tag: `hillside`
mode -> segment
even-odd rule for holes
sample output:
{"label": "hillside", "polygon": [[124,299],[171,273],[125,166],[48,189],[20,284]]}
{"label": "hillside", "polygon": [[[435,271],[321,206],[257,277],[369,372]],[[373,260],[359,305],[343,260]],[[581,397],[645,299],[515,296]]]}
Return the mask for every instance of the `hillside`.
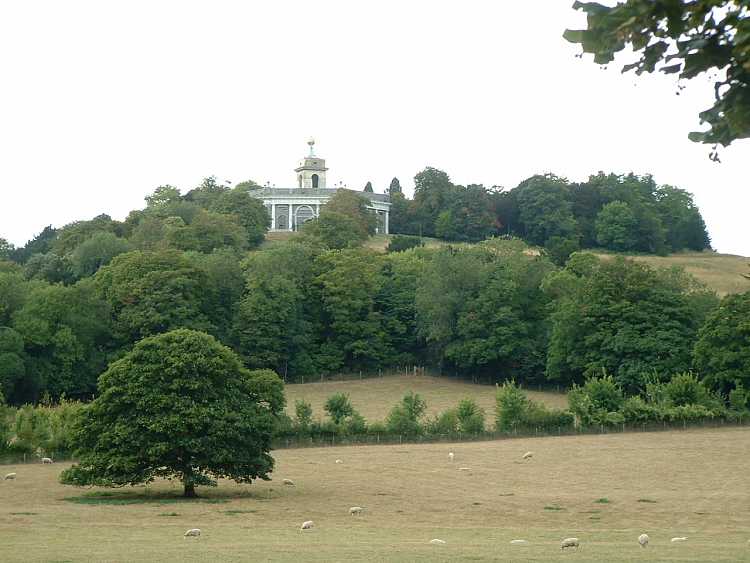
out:
{"label": "hillside", "polygon": [[[312,404],[314,417],[325,418],[323,407],[327,398],[336,393],[344,393],[348,394],[354,407],[370,422],[384,420],[390,410],[403,396],[411,391],[422,396],[427,404],[427,416],[432,416],[453,407],[463,398],[473,398],[484,410],[491,427],[495,409],[495,387],[490,385],[480,385],[444,377],[418,376],[389,376],[387,377],[348,381],[307,383],[287,385],[285,389],[288,413],[293,416],[295,399],[304,399]],[[551,407],[567,408],[567,397],[562,393],[526,391],[528,397],[533,400],[542,402]]]}
{"label": "hillside", "polygon": [[[750,258],[736,255],[707,252],[690,252],[673,254],[666,256],[644,255],[632,255],[627,257],[634,260],[648,264],[654,267],[666,267],[679,266],[713,289],[721,296],[733,293],[738,293],[750,290],[750,281],[740,275],[750,271]],[[593,253],[606,258],[614,255],[598,252]]]}
{"label": "hillside", "polygon": [[[501,440],[477,443],[309,448],[273,451],[276,463],[272,481],[243,486],[221,479],[218,489],[199,487],[200,499],[183,501],[175,484],[160,480],[146,487],[110,490],[65,488],[56,478],[66,464],[4,466],[3,472],[18,471],[16,481],[0,481],[3,502],[0,517],[3,562],[58,561],[295,561],[551,561],[570,560],[592,562],[659,561],[747,561],[750,532],[750,484],[746,468],[750,434],[747,428]],[[560,539],[572,536],[580,538],[580,551],[560,553]],[[646,531],[652,539],[646,551],[637,544],[637,536]],[[201,538],[182,539],[186,529],[201,528]],[[316,526],[308,532],[299,532],[301,522],[312,519]],[[349,506],[365,506],[362,516],[349,516]],[[525,547],[508,544],[514,537],[530,541]],[[529,449],[536,455],[526,463],[519,458]],[[281,487],[282,478],[294,479],[296,487]],[[674,536],[687,536],[685,543],[670,543]],[[445,539],[445,545],[429,545],[431,538]],[[455,451],[455,463],[448,462],[447,451]]]}

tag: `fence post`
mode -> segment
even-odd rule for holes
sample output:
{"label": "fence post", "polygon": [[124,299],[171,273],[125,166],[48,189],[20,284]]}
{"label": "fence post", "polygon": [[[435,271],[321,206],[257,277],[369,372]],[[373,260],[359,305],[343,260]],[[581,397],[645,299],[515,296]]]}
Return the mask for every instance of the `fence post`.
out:
{"label": "fence post", "polygon": [[402,444],[402,435],[399,435],[399,444]]}

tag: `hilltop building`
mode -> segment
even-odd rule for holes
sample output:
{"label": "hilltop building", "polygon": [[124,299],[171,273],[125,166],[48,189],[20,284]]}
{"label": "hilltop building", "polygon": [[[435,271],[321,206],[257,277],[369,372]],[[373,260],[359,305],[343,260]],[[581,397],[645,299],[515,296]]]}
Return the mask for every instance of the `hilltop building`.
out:
{"label": "hilltop building", "polygon": [[[327,167],[324,159],[314,155],[314,139],[310,139],[307,144],[309,145],[309,155],[300,160],[295,170],[296,176],[296,186],[278,188],[266,186],[252,191],[250,195],[262,200],[268,211],[271,218],[271,231],[297,231],[305,222],[318,217],[321,209],[339,188],[328,188],[326,178]],[[375,213],[377,218],[376,233],[389,234],[390,197],[386,194],[369,193],[353,190],[367,198],[370,202],[368,209]]]}

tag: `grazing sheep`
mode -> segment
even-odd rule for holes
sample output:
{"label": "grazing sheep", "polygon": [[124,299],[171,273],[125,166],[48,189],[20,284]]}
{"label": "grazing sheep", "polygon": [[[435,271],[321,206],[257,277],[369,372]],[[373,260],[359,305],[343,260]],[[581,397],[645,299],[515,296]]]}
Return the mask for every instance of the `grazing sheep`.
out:
{"label": "grazing sheep", "polygon": [[687,540],[687,537],[674,537],[670,540],[672,543],[683,542]]}
{"label": "grazing sheep", "polygon": [[350,516],[351,515],[361,515],[363,511],[363,507],[358,506],[354,506],[349,509]]}
{"label": "grazing sheep", "polygon": [[522,459],[529,459],[533,457],[533,452],[529,451],[524,454],[523,453]]}
{"label": "grazing sheep", "polygon": [[308,530],[313,528],[314,524],[314,522],[312,521],[307,521],[303,522],[300,528],[300,531],[304,530]]}
{"label": "grazing sheep", "polygon": [[7,480],[11,480],[16,479],[16,475],[18,475],[14,472],[13,472],[5,475],[4,479]]}
{"label": "grazing sheep", "polygon": [[52,464],[53,462],[54,461],[50,458],[48,457],[44,457],[42,458],[41,459],[41,463],[44,464]]}
{"label": "grazing sheep", "polygon": [[638,542],[641,546],[642,548],[646,548],[648,544],[649,540],[649,536],[646,533],[642,534],[638,537]]}
{"label": "grazing sheep", "polygon": [[579,546],[579,542],[578,538],[572,537],[571,538],[567,538],[562,540],[561,545],[561,550],[565,550],[563,549],[571,547],[578,548]]}
{"label": "grazing sheep", "polygon": [[454,454],[453,452],[449,452],[448,456],[450,461],[453,462],[454,460]]}
{"label": "grazing sheep", "polygon": [[285,478],[284,477],[283,482],[284,485],[295,486],[295,484],[291,479]]}
{"label": "grazing sheep", "polygon": [[201,534],[201,530],[197,528],[193,529],[190,529],[185,532],[184,537],[184,538],[191,537],[199,537]]}
{"label": "grazing sheep", "polygon": [[510,543],[512,545],[527,545],[529,542],[527,540],[521,539],[513,539],[515,540],[511,540]]}
{"label": "grazing sheep", "polygon": [[446,541],[441,539],[436,539],[438,538],[434,539],[431,539],[429,543],[433,545],[439,545],[446,544]]}
{"label": "grazing sheep", "polygon": [[340,464],[344,462],[340,459],[336,459],[335,462],[336,464]]}
{"label": "grazing sheep", "polygon": [[472,470],[468,467],[461,467],[457,469],[460,471],[468,471]]}

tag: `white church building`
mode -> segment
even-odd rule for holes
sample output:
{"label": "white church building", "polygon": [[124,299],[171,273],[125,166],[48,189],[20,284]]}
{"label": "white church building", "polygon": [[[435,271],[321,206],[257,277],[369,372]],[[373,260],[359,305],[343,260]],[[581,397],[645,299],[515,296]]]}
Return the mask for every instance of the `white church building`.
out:
{"label": "white church building", "polygon": [[[298,165],[295,169],[297,186],[291,187],[263,187],[251,191],[250,195],[262,200],[268,211],[271,218],[271,231],[295,231],[308,220],[318,217],[321,209],[339,188],[328,188],[326,184],[326,170],[325,159],[316,156],[314,152],[315,140],[311,139],[307,142],[309,146],[309,155],[299,161]],[[386,194],[378,194],[353,190],[369,199],[368,208],[377,216],[376,233],[389,234],[390,197]]]}

